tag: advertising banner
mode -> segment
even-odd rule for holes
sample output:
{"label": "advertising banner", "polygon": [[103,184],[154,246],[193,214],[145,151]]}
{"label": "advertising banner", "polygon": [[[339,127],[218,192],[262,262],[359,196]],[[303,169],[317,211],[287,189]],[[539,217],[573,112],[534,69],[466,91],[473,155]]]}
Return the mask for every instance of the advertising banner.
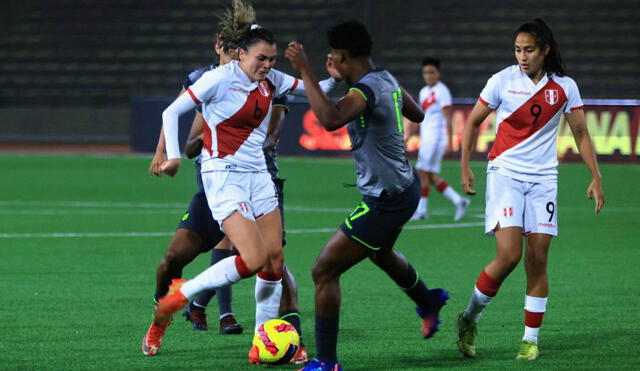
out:
{"label": "advertising banner", "polygon": [[[632,100],[585,100],[585,118],[599,159],[624,162],[638,162],[640,157],[640,101]],[[328,156],[347,155],[350,148],[350,141],[345,127],[330,133],[320,126],[315,116],[306,103],[290,103],[290,111],[282,128],[279,149],[280,155]],[[475,100],[459,99],[454,101],[453,112],[453,152],[447,155],[452,158],[458,156],[465,122],[473,107]],[[569,126],[563,116],[560,122],[557,139],[558,157],[562,160],[579,160],[578,151]],[[481,126],[473,157],[477,159],[485,159],[495,138],[495,114],[491,114]],[[418,135],[408,139],[407,148],[410,157],[416,155],[420,140]]]}

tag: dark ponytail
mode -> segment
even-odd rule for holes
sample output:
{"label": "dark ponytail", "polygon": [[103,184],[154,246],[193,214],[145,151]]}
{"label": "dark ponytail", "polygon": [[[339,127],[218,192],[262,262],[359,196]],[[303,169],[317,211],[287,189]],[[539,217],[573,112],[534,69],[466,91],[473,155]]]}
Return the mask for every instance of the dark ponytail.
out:
{"label": "dark ponytail", "polygon": [[532,21],[525,23],[518,28],[515,33],[514,39],[521,33],[527,33],[533,36],[539,48],[543,50],[549,45],[549,51],[545,57],[543,68],[546,73],[554,73],[558,76],[562,77],[567,75],[566,66],[561,56],[557,42],[555,40],[551,30],[545,22],[541,18],[537,18]]}
{"label": "dark ponytail", "polygon": [[249,47],[250,47],[260,41],[263,41],[271,45],[275,44],[275,38],[272,32],[255,24],[253,24],[244,30],[240,37],[239,43],[239,47],[244,50],[247,51]]}

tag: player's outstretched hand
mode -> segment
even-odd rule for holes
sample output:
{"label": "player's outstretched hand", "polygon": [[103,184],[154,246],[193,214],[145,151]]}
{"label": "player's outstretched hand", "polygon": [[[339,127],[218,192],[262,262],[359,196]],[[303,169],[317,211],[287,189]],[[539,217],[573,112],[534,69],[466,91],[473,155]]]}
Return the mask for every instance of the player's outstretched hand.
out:
{"label": "player's outstretched hand", "polygon": [[595,213],[598,214],[601,210],[605,202],[603,190],[600,178],[594,178],[589,186],[587,190],[587,197],[592,200],[595,196]]}
{"label": "player's outstretched hand", "polygon": [[301,74],[304,69],[309,67],[309,62],[308,62],[306,54],[302,45],[303,44],[293,41],[288,44],[288,47],[285,52],[285,58],[290,62],[292,66],[297,72]]}
{"label": "player's outstretched hand", "polygon": [[149,168],[149,175],[154,175],[158,177],[162,177],[162,173],[161,166],[166,160],[164,153],[155,153],[151,161]]}
{"label": "player's outstretched hand", "polygon": [[332,54],[327,54],[326,68],[327,72],[330,76],[336,80],[341,81],[342,77],[336,68],[335,65],[334,61],[331,55]]}
{"label": "player's outstretched hand", "polygon": [[175,159],[168,160],[162,163],[160,170],[171,177],[175,176],[178,172],[180,164],[180,160],[179,158],[175,158]]}
{"label": "player's outstretched hand", "polygon": [[461,184],[465,192],[469,195],[475,195],[476,191],[471,188],[474,184],[474,175],[472,170],[467,166],[468,167],[462,167],[461,172],[461,180],[462,178]]}

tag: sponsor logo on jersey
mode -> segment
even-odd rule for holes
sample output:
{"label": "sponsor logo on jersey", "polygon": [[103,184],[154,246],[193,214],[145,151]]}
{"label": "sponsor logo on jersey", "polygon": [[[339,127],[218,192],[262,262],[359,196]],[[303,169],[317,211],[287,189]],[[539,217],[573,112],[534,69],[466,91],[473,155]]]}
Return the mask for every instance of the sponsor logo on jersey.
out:
{"label": "sponsor logo on jersey", "polygon": [[258,86],[258,89],[261,94],[265,97],[269,97],[270,91],[268,83],[266,81],[262,81]]}
{"label": "sponsor logo on jersey", "polygon": [[553,105],[558,102],[559,98],[558,90],[554,89],[548,89],[546,90],[545,91],[545,101],[551,105]]}
{"label": "sponsor logo on jersey", "polygon": [[239,92],[248,95],[249,93],[250,92],[244,89],[235,87],[230,87],[229,90],[232,91]]}
{"label": "sponsor logo on jersey", "polygon": [[531,95],[531,92],[526,91],[522,91],[508,90],[507,92],[511,94],[522,95]]}

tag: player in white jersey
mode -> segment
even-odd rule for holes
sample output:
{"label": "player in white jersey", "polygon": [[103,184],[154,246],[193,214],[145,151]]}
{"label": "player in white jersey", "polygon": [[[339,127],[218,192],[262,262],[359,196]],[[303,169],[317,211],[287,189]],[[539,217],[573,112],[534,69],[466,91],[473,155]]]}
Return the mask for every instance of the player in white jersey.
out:
{"label": "player in white jersey", "polygon": [[422,73],[424,81],[427,85],[422,88],[419,94],[419,102],[424,111],[424,120],[419,124],[420,136],[420,147],[416,167],[421,183],[422,192],[418,206],[411,220],[428,219],[428,201],[430,186],[434,186],[436,190],[452,202],[455,207],[454,220],[458,221],[463,217],[470,202],[467,198],[461,197],[443,178],[439,176],[443,155],[452,150],[452,99],[450,91],[444,83],[440,81],[440,59],[431,57],[425,57],[422,62]]}
{"label": "player in white jersey", "polygon": [[277,317],[280,300],[283,257],[281,246],[282,230],[275,189],[267,170],[262,149],[271,112],[271,98],[290,91],[303,89],[303,85],[295,78],[271,69],[275,61],[276,47],[272,32],[255,25],[245,31],[240,44],[239,59],[205,74],[163,112],[163,128],[165,136],[168,161],[162,165],[162,171],[175,175],[181,162],[177,139],[178,116],[202,103],[202,112],[205,122],[202,154],[202,175],[207,200],[212,214],[239,252],[240,256],[225,258],[186,283],[182,280],[171,286],[168,295],[159,301],[154,322],[159,325],[164,324],[196,294],[204,289],[213,289],[232,284],[257,273],[256,292],[256,325]]}
{"label": "player in white jersey", "polygon": [[477,138],[478,127],[492,111],[496,110],[497,135],[489,154],[486,196],[486,233],[496,235],[496,256],[480,274],[466,310],[458,316],[458,348],[467,357],[476,357],[476,325],[483,310],[496,294],[501,284],[521,260],[523,237],[526,243],[524,261],[527,283],[524,303],[525,313],[525,329],[517,359],[532,360],[538,357],[538,334],[546,308],[548,292],[547,257],[552,236],[557,235],[557,164],[556,137],[560,117],[563,113],[571,129],[582,158],[593,178],[587,189],[587,196],[595,199],[595,213],[599,213],[604,203],[601,179],[593,146],[586,124],[582,103],[576,83],[568,76],[557,45],[550,29],[542,20],[536,19],[520,26],[515,33],[514,43],[517,65],[506,68],[489,79],[465,125],[461,161],[462,184],[467,194],[473,194],[474,175],[469,166],[470,153]]}

